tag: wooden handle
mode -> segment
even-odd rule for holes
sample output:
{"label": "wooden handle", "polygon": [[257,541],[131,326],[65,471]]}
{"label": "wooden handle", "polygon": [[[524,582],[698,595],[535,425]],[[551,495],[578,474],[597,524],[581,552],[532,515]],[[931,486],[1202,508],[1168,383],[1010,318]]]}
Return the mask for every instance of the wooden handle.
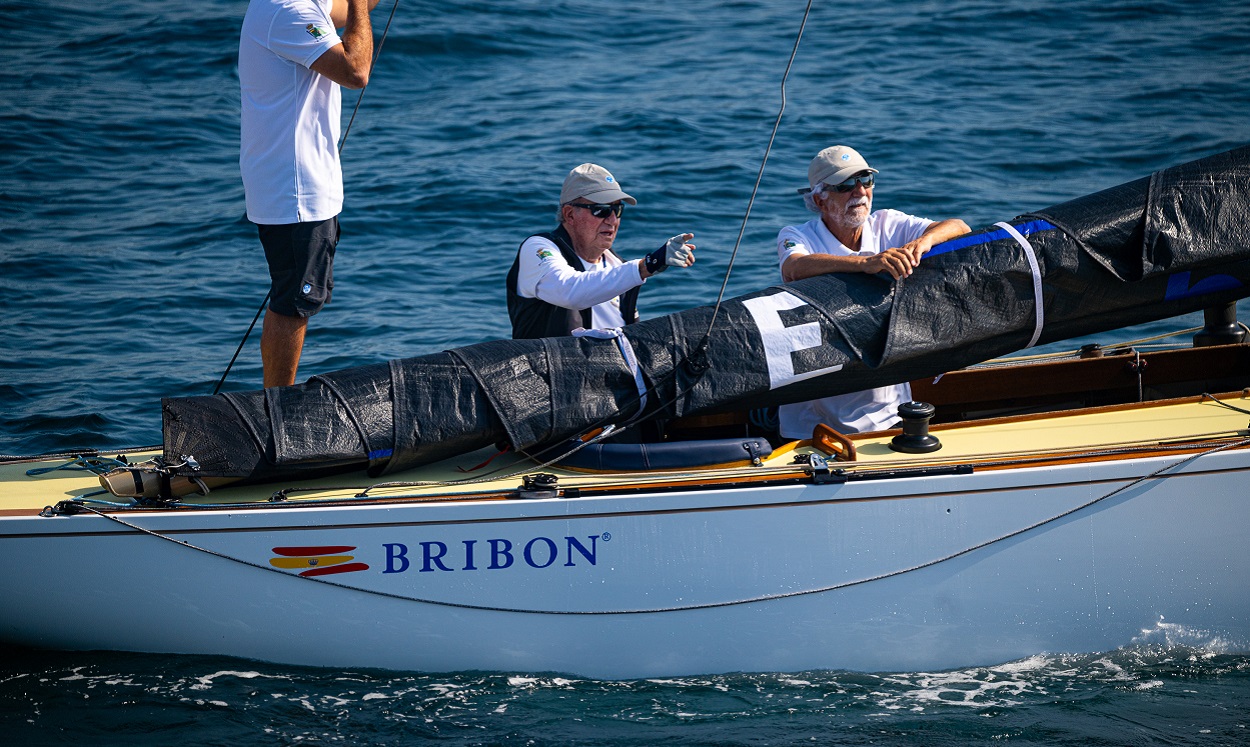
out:
{"label": "wooden handle", "polygon": [[854,444],[847,436],[840,433],[824,423],[817,425],[813,432],[812,445],[826,454],[845,461],[856,461],[856,450]]}

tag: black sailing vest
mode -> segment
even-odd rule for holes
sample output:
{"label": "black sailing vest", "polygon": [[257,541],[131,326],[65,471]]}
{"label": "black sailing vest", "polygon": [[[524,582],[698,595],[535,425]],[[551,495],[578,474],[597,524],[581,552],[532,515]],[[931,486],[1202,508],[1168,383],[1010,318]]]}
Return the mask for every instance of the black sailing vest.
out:
{"label": "black sailing vest", "polygon": [[[592,309],[568,309],[534,298],[521,297],[517,291],[520,257],[520,249],[507,276],[506,285],[508,310],[512,325],[512,339],[530,339],[546,337],[566,336],[579,327],[590,329],[592,324]],[[535,235],[553,242],[558,247],[568,264],[576,271],[584,271],[582,264],[572,247],[570,237],[561,225],[554,231]],[[620,310],[626,324],[637,322],[637,299],[641,286],[636,286],[620,296]]]}

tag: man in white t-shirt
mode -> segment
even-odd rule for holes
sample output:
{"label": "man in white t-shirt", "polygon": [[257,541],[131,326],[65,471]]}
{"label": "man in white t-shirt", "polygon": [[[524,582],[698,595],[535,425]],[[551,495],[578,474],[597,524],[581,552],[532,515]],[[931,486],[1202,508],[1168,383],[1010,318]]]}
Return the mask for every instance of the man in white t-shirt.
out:
{"label": "man in white t-shirt", "polygon": [[[889,273],[895,280],[909,276],[931,246],[970,232],[963,220],[949,219],[936,222],[888,209],[871,211],[876,169],[871,168],[856,150],[842,145],[822,149],[808,166],[809,189],[800,189],[808,209],[820,215],[807,223],[781,229],[777,241],[782,276],[786,283],[831,272]],[[911,399],[910,385],[904,383],[779,407],[780,433],[785,438],[810,438],[816,425],[822,422],[845,434],[890,428],[898,421],[897,406]]]}
{"label": "man in white t-shirt", "polygon": [[695,262],[694,245],[687,243],[694,235],[688,232],[672,237],[658,249],[639,260],[624,261],[611,250],[619,228],[625,203],[636,205],[636,199],[624,192],[610,172],[597,164],[585,163],[573,169],[564,180],[559,205],[559,225],[554,231],[533,235],[523,242],[507,277],[507,302],[515,340],[567,335],[577,329],[616,329],[637,320],[636,301],[640,286],[649,278],[670,266],[689,267]]}
{"label": "man in white t-shirt", "polygon": [[[257,225],[271,275],[271,298],[263,326],[261,348],[265,387],[294,384],[308,319],[330,300],[333,284],[332,265],[339,234],[338,218],[343,202],[342,174],[337,149],[340,126],[340,86],[363,88],[368,82],[373,52],[372,30],[368,14],[379,0],[251,0],[242,25],[238,65],[241,99],[241,138],[240,161],[248,218]],[[341,38],[334,29],[344,28]]]}

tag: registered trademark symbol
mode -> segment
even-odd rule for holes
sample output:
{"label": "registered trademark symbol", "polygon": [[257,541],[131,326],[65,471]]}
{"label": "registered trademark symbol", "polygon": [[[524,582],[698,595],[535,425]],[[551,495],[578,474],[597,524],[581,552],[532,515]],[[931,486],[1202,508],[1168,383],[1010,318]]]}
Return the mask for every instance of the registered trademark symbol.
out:
{"label": "registered trademark symbol", "polygon": [[612,539],[612,535],[608,532],[604,532],[601,536],[601,539],[606,542],[606,541],[610,541]]}

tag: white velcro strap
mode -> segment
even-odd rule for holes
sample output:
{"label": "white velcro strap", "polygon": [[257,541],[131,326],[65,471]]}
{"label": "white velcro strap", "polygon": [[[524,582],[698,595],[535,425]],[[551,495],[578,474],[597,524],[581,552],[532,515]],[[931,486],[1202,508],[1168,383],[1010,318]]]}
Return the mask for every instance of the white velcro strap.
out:
{"label": "white velcro strap", "polygon": [[574,337],[587,337],[600,340],[615,339],[622,356],[634,378],[639,397],[639,412],[644,411],[647,401],[647,391],[635,353],[632,345],[624,334],[622,328],[594,329],[577,328],[571,332]]}
{"label": "white velcro strap", "polygon": [[994,224],[1002,228],[1013,237],[1024,250],[1032,273],[1035,307],[1035,328],[1031,339],[1025,348],[1031,348],[1038,342],[1044,326],[1044,314],[1042,294],[1042,281],[1041,274],[1034,250],[1026,238],[1013,227],[1004,221]]}

